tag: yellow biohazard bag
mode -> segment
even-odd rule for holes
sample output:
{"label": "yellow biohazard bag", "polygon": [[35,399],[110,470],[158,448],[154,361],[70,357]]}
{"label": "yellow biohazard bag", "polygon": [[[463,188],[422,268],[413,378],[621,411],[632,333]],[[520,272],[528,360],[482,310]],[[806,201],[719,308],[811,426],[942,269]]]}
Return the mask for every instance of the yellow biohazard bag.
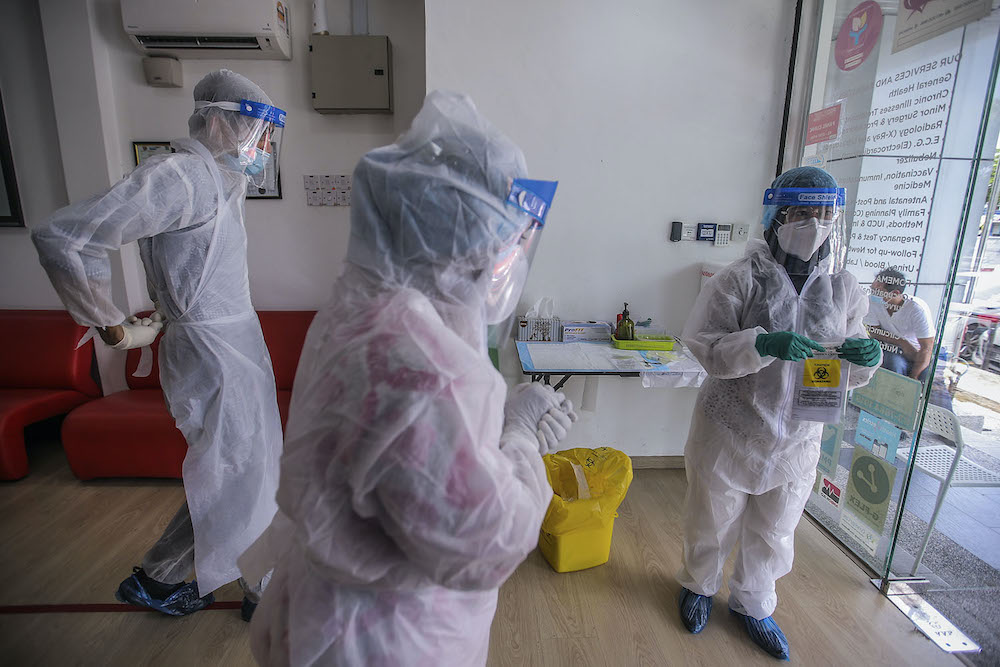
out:
{"label": "yellow biohazard bag", "polygon": [[633,478],[631,459],[621,451],[605,447],[595,449],[577,448],[543,456],[549,482],[555,492],[541,526],[539,549],[556,572],[569,572],[593,567],[607,562],[609,558],[614,519]]}

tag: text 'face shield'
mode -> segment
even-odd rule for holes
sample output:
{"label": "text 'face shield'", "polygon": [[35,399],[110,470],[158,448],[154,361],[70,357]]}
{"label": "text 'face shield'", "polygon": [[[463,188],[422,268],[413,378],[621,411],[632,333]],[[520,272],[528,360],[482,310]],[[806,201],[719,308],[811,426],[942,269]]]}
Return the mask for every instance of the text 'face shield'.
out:
{"label": "text 'face shield'", "polygon": [[846,198],[846,190],[842,188],[774,188],[765,190],[763,205],[768,206],[777,206],[786,209],[786,222],[795,222],[815,217],[820,220],[833,221],[837,220],[841,214]]}

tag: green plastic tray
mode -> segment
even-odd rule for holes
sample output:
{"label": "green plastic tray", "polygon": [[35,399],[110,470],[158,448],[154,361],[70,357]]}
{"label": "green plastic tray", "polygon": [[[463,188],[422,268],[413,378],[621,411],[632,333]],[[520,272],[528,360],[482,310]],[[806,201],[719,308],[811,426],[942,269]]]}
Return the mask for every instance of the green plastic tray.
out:
{"label": "green plastic tray", "polygon": [[651,350],[668,351],[673,349],[675,341],[673,338],[669,338],[661,340],[630,340],[624,341],[617,339],[613,334],[611,340],[614,347],[618,349],[635,350]]}

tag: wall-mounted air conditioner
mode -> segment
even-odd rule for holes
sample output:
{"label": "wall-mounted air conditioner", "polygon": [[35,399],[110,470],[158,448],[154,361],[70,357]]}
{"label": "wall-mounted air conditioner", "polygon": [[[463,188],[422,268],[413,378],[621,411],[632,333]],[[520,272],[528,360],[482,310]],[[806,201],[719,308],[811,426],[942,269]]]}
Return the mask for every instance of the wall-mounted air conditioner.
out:
{"label": "wall-mounted air conditioner", "polygon": [[166,56],[183,59],[291,59],[291,43],[288,0],[120,0],[124,27],[131,40],[144,54]]}

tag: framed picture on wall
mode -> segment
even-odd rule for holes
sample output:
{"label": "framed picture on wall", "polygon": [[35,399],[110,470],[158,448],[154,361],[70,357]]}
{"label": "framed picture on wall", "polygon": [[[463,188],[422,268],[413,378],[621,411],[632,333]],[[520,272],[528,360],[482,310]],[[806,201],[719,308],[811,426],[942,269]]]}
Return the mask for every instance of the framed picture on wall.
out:
{"label": "framed picture on wall", "polygon": [[[264,180],[261,187],[257,187],[252,183],[248,184],[247,193],[247,199],[282,199],[280,179],[280,173],[276,175],[274,162],[271,160],[265,168],[264,175]],[[271,156],[276,155],[276,148],[273,142],[271,144]]]}
{"label": "framed picture on wall", "polygon": [[136,166],[140,166],[146,160],[156,155],[168,154],[175,152],[168,142],[133,142],[134,157]]}
{"label": "framed picture on wall", "polygon": [[0,173],[0,215],[0,226],[9,227],[25,227],[19,196],[12,155],[3,107],[2,95],[0,95]]}

